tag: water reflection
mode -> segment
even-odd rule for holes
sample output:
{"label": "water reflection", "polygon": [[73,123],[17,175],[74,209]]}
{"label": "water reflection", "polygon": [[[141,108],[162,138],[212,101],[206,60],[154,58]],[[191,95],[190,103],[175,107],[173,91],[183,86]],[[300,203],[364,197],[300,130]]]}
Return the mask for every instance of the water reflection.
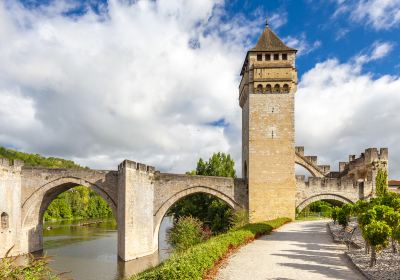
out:
{"label": "water reflection", "polygon": [[115,221],[109,220],[93,223],[83,226],[78,225],[83,222],[69,222],[45,223],[43,229],[44,251],[38,254],[43,255],[51,256],[52,262],[48,265],[57,272],[67,272],[61,276],[66,279],[107,280],[117,280],[139,272],[156,265],[161,261],[166,259],[170,253],[170,247],[165,240],[166,232],[172,225],[172,218],[165,217],[160,227],[159,242],[160,251],[150,256],[144,257],[133,261],[127,262],[118,259],[117,252],[117,226]]}

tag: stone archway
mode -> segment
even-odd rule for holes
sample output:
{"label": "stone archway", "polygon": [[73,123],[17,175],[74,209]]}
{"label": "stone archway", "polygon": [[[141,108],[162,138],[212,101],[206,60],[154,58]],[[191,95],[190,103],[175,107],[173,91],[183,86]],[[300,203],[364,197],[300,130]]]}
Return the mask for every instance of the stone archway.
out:
{"label": "stone archway", "polygon": [[28,252],[33,252],[43,249],[42,228],[44,212],[53,200],[60,194],[76,186],[84,186],[90,188],[98,194],[105,200],[112,210],[115,218],[117,218],[117,206],[115,201],[101,188],[97,185],[81,178],[71,177],[62,177],[47,183],[40,187],[27,198],[22,204],[22,228],[27,234],[26,238],[28,239],[29,248]]}
{"label": "stone archway", "polygon": [[344,203],[355,203],[352,200],[340,195],[329,193],[325,194],[320,194],[313,196],[310,197],[304,200],[296,206],[297,210],[300,212],[306,207],[310,204],[317,201],[328,200],[338,201]]}
{"label": "stone archway", "polygon": [[233,200],[228,196],[214,189],[208,187],[198,186],[196,187],[192,187],[179,192],[174,194],[170,197],[155,211],[154,216],[154,229],[153,244],[157,244],[158,248],[158,239],[159,231],[162,220],[168,211],[175,203],[184,198],[197,193],[203,193],[212,195],[220,199],[226,203],[234,209],[242,208],[239,204]]}

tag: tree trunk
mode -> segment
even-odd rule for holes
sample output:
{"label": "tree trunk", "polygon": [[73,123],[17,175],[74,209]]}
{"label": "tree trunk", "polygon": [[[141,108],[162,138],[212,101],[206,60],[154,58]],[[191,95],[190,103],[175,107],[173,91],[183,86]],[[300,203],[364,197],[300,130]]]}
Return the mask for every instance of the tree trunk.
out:
{"label": "tree trunk", "polygon": [[370,247],[368,242],[366,240],[365,243],[365,254],[369,254],[370,252]]}
{"label": "tree trunk", "polygon": [[375,246],[371,246],[371,254],[370,267],[373,267],[376,263],[376,251]]}
{"label": "tree trunk", "polygon": [[394,238],[392,236],[391,240],[392,248],[392,252],[395,253],[397,252],[396,242]]}

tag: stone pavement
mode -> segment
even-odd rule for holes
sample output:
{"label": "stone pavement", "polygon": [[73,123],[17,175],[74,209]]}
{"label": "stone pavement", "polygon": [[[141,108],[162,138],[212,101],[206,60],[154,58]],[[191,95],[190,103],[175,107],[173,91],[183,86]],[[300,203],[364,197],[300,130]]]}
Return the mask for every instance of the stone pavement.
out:
{"label": "stone pavement", "polygon": [[271,234],[256,240],[248,245],[243,247],[236,253],[230,257],[225,267],[221,268],[216,278],[217,280],[248,279],[255,280],[259,279],[290,280],[304,280],[335,279],[352,280],[365,279],[359,272],[355,270],[344,255],[347,246],[333,243],[330,235],[327,233],[326,226],[327,221],[306,221],[287,224]]}

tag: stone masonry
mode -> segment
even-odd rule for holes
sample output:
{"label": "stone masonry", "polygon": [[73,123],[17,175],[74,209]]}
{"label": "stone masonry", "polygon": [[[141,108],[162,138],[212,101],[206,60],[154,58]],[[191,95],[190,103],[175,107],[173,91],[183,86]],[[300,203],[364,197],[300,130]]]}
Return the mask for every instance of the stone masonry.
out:
{"label": "stone masonry", "polygon": [[[369,148],[357,158],[353,155],[349,156],[349,161],[339,163],[339,170],[334,173],[328,165],[318,165],[318,157],[304,155],[304,147],[294,147],[294,96],[297,86],[297,72],[295,66],[296,50],[289,48],[266,26],[255,47],[247,53],[241,73],[242,79],[239,88],[239,103],[242,109],[242,179],[160,173],[153,167],[127,160],[123,161],[115,171],[82,169],[53,169],[25,167],[22,162],[0,159],[0,257],[18,255],[43,249],[42,232],[44,213],[51,201],[64,191],[79,185],[89,187],[103,197],[112,209],[118,224],[118,255],[126,261],[152,254],[158,249],[158,233],[161,222],[170,207],[180,199],[195,193],[207,193],[219,198],[235,209],[245,209],[249,211],[251,221],[256,222],[284,216],[294,218],[296,206],[299,211],[316,200],[331,200],[353,203],[360,199],[366,199],[375,195],[375,177],[379,169],[388,170],[388,149]],[[306,180],[304,176],[295,176],[295,164],[301,165],[313,175]]]}

